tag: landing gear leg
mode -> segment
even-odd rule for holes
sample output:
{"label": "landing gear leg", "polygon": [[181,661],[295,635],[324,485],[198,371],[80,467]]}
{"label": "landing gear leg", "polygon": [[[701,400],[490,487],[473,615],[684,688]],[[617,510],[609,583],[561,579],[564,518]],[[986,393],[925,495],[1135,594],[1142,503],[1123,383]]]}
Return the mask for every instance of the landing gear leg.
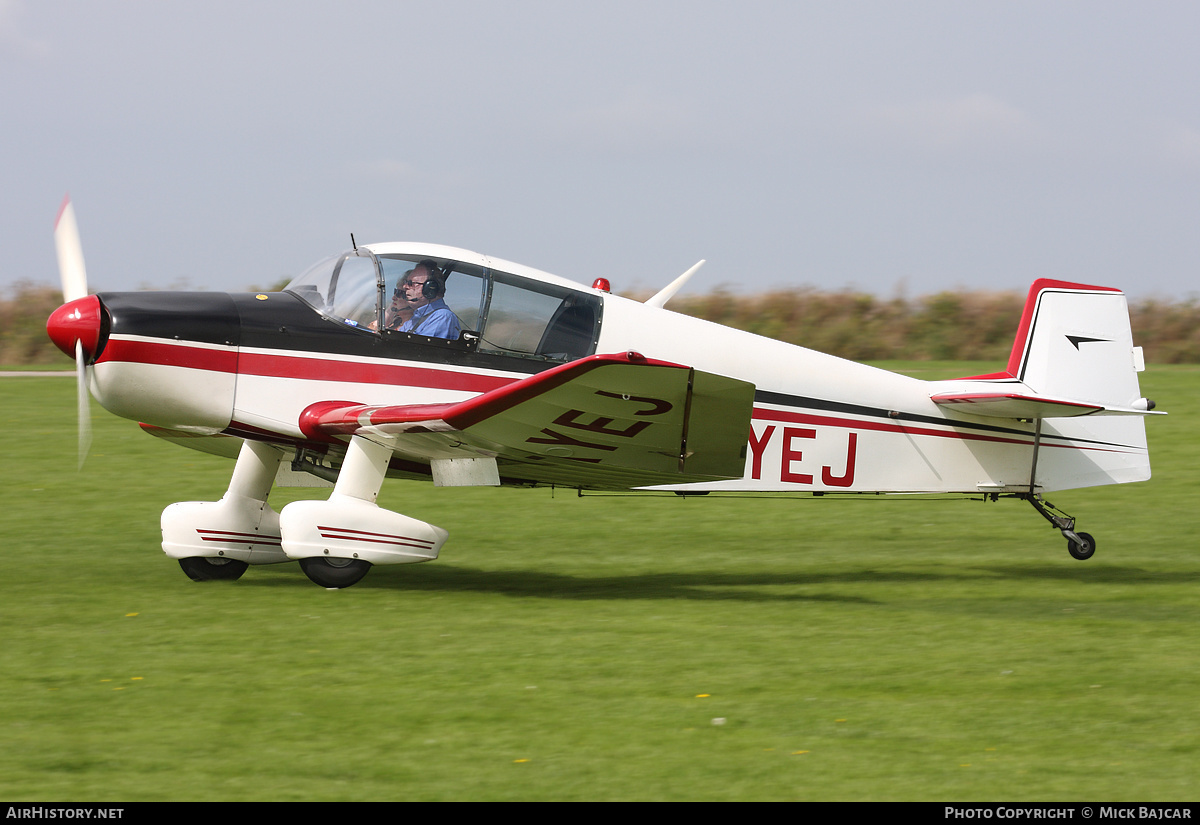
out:
{"label": "landing gear leg", "polygon": [[1075,532],[1075,518],[1068,515],[1057,509],[1050,503],[1045,501],[1040,494],[1032,493],[1024,496],[1040,514],[1050,522],[1067,539],[1069,555],[1078,560],[1087,560],[1094,555],[1096,548],[1096,542],[1093,536],[1087,532]]}
{"label": "landing gear leg", "polygon": [[245,441],[241,449],[227,492],[219,502],[183,502],[169,505],[161,515],[162,547],[167,555],[178,560],[183,571],[194,581],[233,580],[241,576],[249,564],[269,564],[289,561],[282,550],[277,514],[266,502],[284,453],[278,448],[264,443]]}
{"label": "landing gear leg", "polygon": [[327,501],[303,501],[290,503],[281,511],[280,518],[283,551],[290,557],[299,561],[304,572],[314,583],[327,588],[343,588],[355,584],[376,564],[414,563],[435,559],[448,534],[445,530],[409,517],[380,508],[375,503],[385,477],[392,452],[390,444],[355,434],[350,443],[333,491]]}

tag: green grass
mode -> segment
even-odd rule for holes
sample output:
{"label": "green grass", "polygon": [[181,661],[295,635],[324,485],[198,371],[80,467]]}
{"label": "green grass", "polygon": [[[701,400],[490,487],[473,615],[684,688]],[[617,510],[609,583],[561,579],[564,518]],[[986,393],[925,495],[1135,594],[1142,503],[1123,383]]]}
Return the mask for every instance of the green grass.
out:
{"label": "green grass", "polygon": [[63,359],[60,358],[57,363],[51,364],[0,364],[0,372],[60,372],[66,374],[73,374],[75,370],[73,364],[64,366]]}
{"label": "green grass", "polygon": [[[783,799],[1050,800],[1195,800],[1200,763],[1200,560],[1197,556],[1200,367],[1151,367],[1142,388],[1172,414],[1148,421],[1155,476],[1149,483],[1053,495],[1099,542],[1089,562],[1071,560],[1061,537],[1024,503],[887,499],[584,497],[541,490],[437,489],[415,482],[387,482],[380,503],[452,530],[439,562],[375,569],[353,589],[322,591],[291,564],[252,569],[238,583],[192,583],[159,548],[158,515],[172,501],[219,498],[233,463],[167,445],[95,407],[95,442],[83,474],[75,473],[74,386],[69,379],[15,378],[0,382],[4,456],[0,613],[6,642],[0,677],[0,797],[34,800]],[[996,365],[903,364],[922,378],[972,374]],[[274,506],[319,493],[284,490],[272,497]]]}

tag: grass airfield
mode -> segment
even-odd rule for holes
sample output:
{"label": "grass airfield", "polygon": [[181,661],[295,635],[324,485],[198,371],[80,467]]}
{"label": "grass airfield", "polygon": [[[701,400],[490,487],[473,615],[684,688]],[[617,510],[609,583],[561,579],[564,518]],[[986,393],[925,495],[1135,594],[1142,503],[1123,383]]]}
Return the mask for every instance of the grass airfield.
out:
{"label": "grass airfield", "polygon": [[[6,644],[0,676],[0,797],[32,801],[557,799],[658,800],[1196,800],[1200,773],[1200,485],[1199,366],[1150,367],[1142,391],[1172,415],[1148,420],[1155,479],[1147,483],[1050,495],[1098,540],[1097,554],[1085,563],[1069,558],[1062,537],[1022,501],[576,496],[573,491],[460,489],[389,480],[379,502],[452,531],[439,562],[376,569],[352,589],[328,592],[311,584],[295,564],[251,568],[239,582],[192,583],[159,548],[158,514],[174,500],[217,500],[225,490],[233,462],[173,447],[93,405],[94,443],[83,473],[75,471],[74,381],[62,378],[11,378],[0,383],[4,419],[0,575]],[[888,364],[927,378],[986,372],[995,364]],[[273,507],[324,491],[277,490]]]}

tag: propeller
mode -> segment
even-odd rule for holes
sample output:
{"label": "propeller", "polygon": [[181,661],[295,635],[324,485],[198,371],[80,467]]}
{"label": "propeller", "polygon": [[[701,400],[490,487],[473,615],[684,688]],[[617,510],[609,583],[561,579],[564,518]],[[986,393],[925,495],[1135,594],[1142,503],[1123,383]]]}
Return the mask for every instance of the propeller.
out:
{"label": "propeller", "polygon": [[[63,294],[64,304],[86,297],[88,293],[86,273],[79,234],[72,203],[68,194],[64,200],[55,225],[55,240]],[[81,339],[75,338],[74,352],[76,363],[77,395],[78,465],[81,470],[91,445],[91,426],[89,392],[88,354]]]}

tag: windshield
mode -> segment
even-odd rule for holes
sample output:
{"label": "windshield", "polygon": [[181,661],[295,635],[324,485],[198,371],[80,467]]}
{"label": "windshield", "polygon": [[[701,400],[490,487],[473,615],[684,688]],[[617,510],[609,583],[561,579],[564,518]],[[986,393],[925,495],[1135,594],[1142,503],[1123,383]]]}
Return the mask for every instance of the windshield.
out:
{"label": "windshield", "polygon": [[382,286],[382,278],[372,256],[366,252],[350,251],[324,260],[314,265],[287,285],[284,289],[295,294],[322,314],[339,320],[351,326],[373,328],[378,316]]}

